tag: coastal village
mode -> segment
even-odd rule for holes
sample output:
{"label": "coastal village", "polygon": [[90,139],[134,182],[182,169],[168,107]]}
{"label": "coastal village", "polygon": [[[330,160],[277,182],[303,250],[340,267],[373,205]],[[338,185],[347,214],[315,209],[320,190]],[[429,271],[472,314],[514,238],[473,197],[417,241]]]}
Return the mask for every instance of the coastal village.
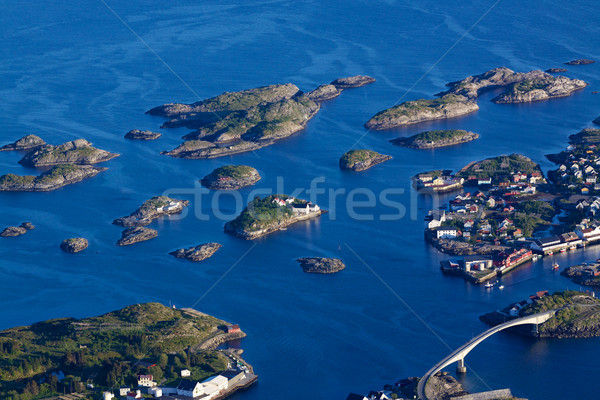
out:
{"label": "coastal village", "polygon": [[[240,390],[246,389],[256,382],[258,378],[252,371],[252,367],[248,367],[242,360],[229,353],[230,360],[227,370],[217,375],[209,377],[201,382],[189,379],[192,372],[188,369],[181,369],[180,374],[181,378],[175,386],[163,386],[158,384],[152,375],[138,375],[137,382],[137,388],[122,387],[115,391],[106,391],[102,393],[102,400],[135,400],[149,397],[161,400],[217,400],[225,398]],[[233,330],[240,328],[235,326],[229,327]]]}

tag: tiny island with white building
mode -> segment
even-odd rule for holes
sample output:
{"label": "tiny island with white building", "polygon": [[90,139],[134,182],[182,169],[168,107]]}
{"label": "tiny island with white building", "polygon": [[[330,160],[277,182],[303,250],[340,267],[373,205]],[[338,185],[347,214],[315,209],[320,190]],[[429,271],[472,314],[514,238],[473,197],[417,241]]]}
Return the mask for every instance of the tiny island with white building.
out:
{"label": "tiny island with white building", "polygon": [[225,225],[225,232],[230,233],[238,237],[249,240],[253,240],[285,228],[298,222],[307,220],[318,217],[325,212],[319,206],[308,201],[295,198],[287,195],[278,194],[264,197],[264,198],[257,197],[251,202],[248,205],[239,216]]}

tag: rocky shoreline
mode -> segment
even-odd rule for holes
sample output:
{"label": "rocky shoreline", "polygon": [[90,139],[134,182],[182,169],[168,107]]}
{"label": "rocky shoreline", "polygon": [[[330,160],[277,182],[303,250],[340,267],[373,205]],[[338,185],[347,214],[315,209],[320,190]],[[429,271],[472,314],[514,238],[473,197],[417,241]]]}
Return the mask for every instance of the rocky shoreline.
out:
{"label": "rocky shoreline", "polygon": [[463,130],[437,130],[435,131],[427,131],[405,138],[398,138],[390,140],[393,143],[405,147],[417,149],[430,149],[455,145],[469,142],[478,139],[479,135],[475,133]]}
{"label": "rocky shoreline", "polygon": [[113,224],[125,227],[142,226],[149,225],[153,220],[163,216],[181,212],[183,208],[189,206],[189,201],[175,199],[165,196],[156,196],[144,202],[138,209],[128,216],[125,216],[114,220]]}
{"label": "rocky shoreline", "polygon": [[51,191],[92,177],[103,171],[108,170],[106,168],[83,165],[79,166],[66,164],[68,165],[58,165],[38,176],[24,176],[12,174],[4,175],[0,177],[0,191],[27,191],[36,192]]}
{"label": "rocky shoreline", "polygon": [[594,263],[582,263],[584,264],[569,267],[561,271],[561,275],[566,277],[570,279],[574,283],[580,285],[596,287],[600,287],[600,263],[596,262]]}
{"label": "rocky shoreline", "polygon": [[[530,296],[529,300],[511,304],[503,309],[482,315],[478,318],[486,324],[494,326],[513,319],[553,309],[558,309],[555,316],[539,326],[537,331],[532,331],[531,327],[523,326],[509,328],[513,332],[531,336],[561,339],[570,338],[587,338],[600,336],[600,299],[596,298],[585,292],[570,291],[556,292],[550,296],[546,290]],[[510,311],[515,309],[519,310],[517,315],[511,315]]]}
{"label": "rocky shoreline", "polygon": [[211,257],[218,250],[222,247],[222,244],[212,242],[210,243],[203,244],[185,249],[184,248],[168,253],[172,255],[177,258],[181,258],[186,259],[190,261],[199,262],[207,259]]}
{"label": "rocky shoreline", "polygon": [[370,150],[350,150],[341,157],[339,161],[339,167],[344,170],[361,171],[366,170],[378,164],[392,159],[392,157],[388,155],[384,155]]}
{"label": "rocky shoreline", "polygon": [[322,215],[323,211],[319,210],[308,214],[300,215],[296,215],[282,221],[275,222],[268,226],[262,229],[254,231],[250,231],[232,227],[229,222],[225,224],[224,231],[237,237],[247,240],[254,240],[265,236],[288,227],[296,223],[316,218]]}
{"label": "rocky shoreline", "polygon": [[244,187],[253,185],[261,179],[261,177],[257,170],[249,166],[237,165],[228,165],[216,169],[206,176],[200,181],[203,186],[213,190],[236,190]]}
{"label": "rocky shoreline", "polygon": [[342,270],[346,267],[342,260],[333,258],[317,257],[304,257],[302,258],[298,258],[297,260],[305,273],[330,274],[338,272]]}

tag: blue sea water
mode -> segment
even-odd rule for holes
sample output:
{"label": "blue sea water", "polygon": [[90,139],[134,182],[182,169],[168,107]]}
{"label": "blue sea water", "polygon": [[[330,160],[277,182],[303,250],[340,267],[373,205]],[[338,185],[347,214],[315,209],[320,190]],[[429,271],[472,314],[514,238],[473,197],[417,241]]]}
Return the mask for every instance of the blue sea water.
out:
{"label": "blue sea water", "polygon": [[[100,314],[134,303],[152,301],[196,308],[240,325],[249,335],[242,342],[246,357],[260,375],[260,384],[235,399],[345,398],[349,391],[362,393],[407,376],[420,375],[453,349],[486,328],[476,317],[540,290],[576,289],[572,283],[551,270],[551,259],[532,263],[503,278],[504,291],[491,291],[439,273],[440,254],[422,241],[423,218],[433,201],[412,191],[409,177],[420,171],[441,168],[458,169],[470,161],[517,151],[550,168],[543,155],[564,149],[568,136],[589,125],[599,112],[600,64],[569,67],[565,75],[591,82],[588,88],[570,97],[526,105],[491,104],[492,92],[479,98],[480,111],[466,117],[384,132],[367,132],[362,124],[376,112],[405,100],[431,97],[449,82],[502,65],[520,71],[561,66],[567,60],[584,57],[600,60],[600,13],[594,1],[359,1],[161,2],[151,1],[123,2],[104,1],[5,3],[0,17],[0,137],[5,144],[33,132],[53,144],[82,137],[121,156],[104,164],[109,170],[88,181],[48,193],[0,193],[0,227],[31,220],[37,228],[21,237],[0,240],[0,329],[63,316],[85,317]],[[143,112],[165,102],[193,102],[219,93],[290,81],[306,91],[336,78],[357,74],[374,75],[377,83],[348,91],[326,104],[302,133],[256,152],[212,160],[179,160],[158,154],[179,144],[186,129],[164,130],[162,138],[151,142],[127,141],[122,136],[132,128],[157,130],[162,121]],[[533,399],[596,398],[600,384],[590,377],[600,355],[600,340],[537,340],[499,333],[482,344],[467,357],[468,373],[461,379],[469,391],[510,387],[516,395]],[[240,192],[245,202],[253,189],[275,190],[280,176],[286,192],[309,187],[314,178],[324,177],[318,201],[330,214],[251,243],[223,234],[223,222],[234,217],[240,198],[199,193],[196,181],[215,168],[232,162],[257,167],[264,179]],[[149,197],[167,192],[192,201],[186,215],[153,222],[159,238],[124,248],[114,246],[122,231],[110,221],[131,212]],[[389,140],[425,129],[458,128],[479,132],[480,140],[454,147],[422,152],[390,145]],[[379,192],[390,188],[404,191],[389,197],[402,204],[406,212],[402,219],[384,220],[380,216],[398,211],[376,199],[376,206],[349,211],[345,204],[351,190]],[[359,175],[339,171],[338,157],[352,147],[372,149],[395,157]],[[343,257],[348,267],[339,274],[327,276],[303,274],[295,259],[306,255]],[[210,241],[225,245],[212,259],[198,265],[170,257],[168,251]],[[17,163],[22,153],[0,152],[0,173],[37,173]],[[561,267],[599,257],[600,247],[555,256]],[[61,239],[76,236],[88,237],[90,248],[71,256],[58,249]],[[334,200],[329,190],[346,190]],[[359,217],[374,214],[373,221]]]}

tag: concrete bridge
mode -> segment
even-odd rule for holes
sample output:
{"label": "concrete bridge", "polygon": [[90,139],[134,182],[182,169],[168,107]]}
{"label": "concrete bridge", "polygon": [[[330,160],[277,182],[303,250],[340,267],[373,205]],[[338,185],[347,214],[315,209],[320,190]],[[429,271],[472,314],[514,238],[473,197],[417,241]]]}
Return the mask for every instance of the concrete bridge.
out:
{"label": "concrete bridge", "polygon": [[545,312],[524,317],[512,320],[496,326],[480,334],[453,352],[430,369],[420,380],[417,389],[417,395],[420,400],[427,400],[425,390],[428,380],[436,374],[452,363],[457,362],[457,372],[462,373],[466,372],[466,368],[464,363],[464,359],[468,353],[484,340],[496,333],[505,329],[515,326],[527,324],[533,324],[536,330],[538,325],[543,323],[554,316],[557,310],[551,310]]}

